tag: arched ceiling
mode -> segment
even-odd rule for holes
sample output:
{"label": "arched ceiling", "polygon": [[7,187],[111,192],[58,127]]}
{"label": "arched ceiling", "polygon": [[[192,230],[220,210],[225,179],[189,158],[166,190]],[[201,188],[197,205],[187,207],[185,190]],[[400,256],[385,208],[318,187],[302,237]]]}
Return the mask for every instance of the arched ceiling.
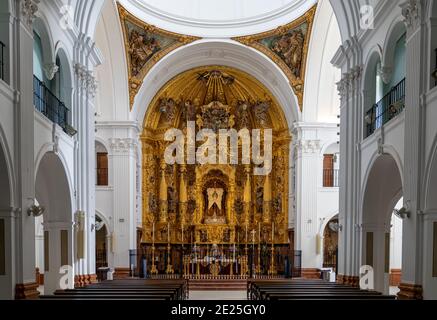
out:
{"label": "arched ceiling", "polygon": [[188,34],[205,38],[227,38],[252,34],[266,31],[288,23],[298,18],[316,4],[318,0],[268,0],[268,7],[265,0],[223,0],[217,1],[195,0],[118,0],[122,5],[140,19],[161,28],[174,32]]}
{"label": "arched ceiling", "polygon": [[247,117],[246,127],[268,127],[279,131],[284,130],[288,133],[288,127],[286,119],[281,107],[266,87],[253,77],[237,69],[221,66],[206,66],[192,69],[178,75],[165,84],[155,96],[148,110],[144,124],[145,129],[164,129],[169,126],[179,126],[183,125],[182,121],[194,121],[195,117],[188,120],[187,110],[192,107],[194,112],[198,113],[202,108],[215,103],[228,107],[231,113],[235,115],[235,127],[239,128],[243,111]]}

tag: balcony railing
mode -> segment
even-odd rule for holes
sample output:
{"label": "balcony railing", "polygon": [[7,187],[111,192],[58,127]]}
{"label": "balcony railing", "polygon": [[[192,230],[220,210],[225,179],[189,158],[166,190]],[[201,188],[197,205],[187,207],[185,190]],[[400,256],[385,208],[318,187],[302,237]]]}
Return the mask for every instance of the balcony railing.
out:
{"label": "balcony railing", "polygon": [[387,94],[367,112],[365,117],[366,129],[366,138],[372,135],[377,129],[381,127],[400,114],[404,110],[405,106],[405,82],[406,84],[405,78],[391,89],[389,93]]}
{"label": "balcony railing", "polygon": [[339,187],[339,170],[337,169],[324,169],[323,172],[323,187],[328,188],[335,188]]}
{"label": "balcony railing", "polygon": [[4,57],[5,44],[4,43],[0,41],[0,79],[4,80],[5,78],[4,64],[5,66]]}
{"label": "balcony railing", "polygon": [[68,134],[72,136],[77,132],[68,124],[69,110],[62,101],[61,101],[48,89],[44,83],[35,76],[34,77],[34,108],[47,117],[48,119],[57,124]]}
{"label": "balcony railing", "polygon": [[433,73],[432,74],[433,78],[434,76],[435,82],[435,86],[437,86],[437,47],[435,50],[435,69]]}

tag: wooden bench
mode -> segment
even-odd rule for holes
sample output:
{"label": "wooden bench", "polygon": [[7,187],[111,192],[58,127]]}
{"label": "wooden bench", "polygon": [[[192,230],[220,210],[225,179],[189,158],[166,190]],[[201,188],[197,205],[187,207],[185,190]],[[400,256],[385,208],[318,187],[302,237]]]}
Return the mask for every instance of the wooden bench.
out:
{"label": "wooden bench", "polygon": [[271,281],[267,280],[257,281],[256,280],[248,282],[248,297],[252,300],[370,300],[392,300],[396,297],[389,296],[385,296],[377,292],[371,291],[365,291],[349,286],[325,282],[321,280],[273,280]]}
{"label": "wooden bench", "polygon": [[185,300],[188,296],[188,288],[186,280],[154,280],[132,279],[125,279],[121,280],[107,281],[90,285],[86,287],[74,289],[60,290],[56,291],[53,295],[49,295],[41,296],[41,299],[50,300]]}

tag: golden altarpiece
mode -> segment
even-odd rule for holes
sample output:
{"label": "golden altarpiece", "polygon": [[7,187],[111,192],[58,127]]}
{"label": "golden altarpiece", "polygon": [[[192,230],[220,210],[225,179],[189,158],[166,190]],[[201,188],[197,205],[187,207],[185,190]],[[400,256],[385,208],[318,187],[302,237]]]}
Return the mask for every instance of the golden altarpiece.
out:
{"label": "golden altarpiece", "polygon": [[[210,66],[187,71],[168,82],[155,97],[147,111],[142,137],[143,163],[142,169],[143,217],[142,248],[152,255],[149,265],[151,273],[164,272],[168,274],[183,270],[175,270],[174,266],[184,267],[184,274],[194,273],[223,274],[247,273],[248,251],[256,247],[260,261],[262,243],[269,253],[277,245],[289,246],[288,227],[289,149],[291,139],[284,114],[273,96],[254,78],[238,70],[221,66]],[[207,128],[216,132],[220,129],[249,129],[272,129],[273,134],[272,161],[273,169],[269,175],[257,176],[253,174],[254,165],[241,164],[241,140],[239,146],[239,165],[185,164],[168,165],[164,160],[165,149],[171,142],[164,142],[164,134],[168,129],[177,128],[186,134],[188,122],[195,123],[196,131]],[[271,266],[272,257],[264,271],[272,274],[276,271]],[[190,269],[194,261],[197,265]],[[227,269],[221,267],[231,264]]]}

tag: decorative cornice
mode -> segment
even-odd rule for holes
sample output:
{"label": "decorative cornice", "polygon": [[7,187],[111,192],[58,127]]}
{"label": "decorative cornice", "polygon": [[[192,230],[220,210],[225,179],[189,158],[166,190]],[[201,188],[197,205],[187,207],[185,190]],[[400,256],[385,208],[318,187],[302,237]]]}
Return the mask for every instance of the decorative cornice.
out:
{"label": "decorative cornice", "polygon": [[380,76],[382,80],[385,84],[389,84],[390,81],[392,77],[393,72],[393,68],[385,66],[381,66],[377,71],[379,76]]}
{"label": "decorative cornice", "polygon": [[130,138],[111,138],[110,140],[109,138],[109,143],[111,150],[115,153],[127,153],[130,151],[136,151],[138,146],[138,141],[134,139]]}
{"label": "decorative cornice", "polygon": [[[118,3],[118,8],[121,25],[123,31],[128,69],[130,104],[132,109],[135,97],[139,91],[142,85],[144,79],[153,66],[169,53],[182,46],[200,39],[196,37],[174,33],[156,27],[146,23],[137,18],[127,11],[122,5]],[[134,32],[138,33],[135,37],[131,36]],[[131,59],[135,54],[136,60]]]}
{"label": "decorative cornice", "polygon": [[[294,21],[284,26],[281,26],[273,30],[253,35],[233,38],[234,40],[258,50],[268,56],[286,75],[289,80],[295,94],[296,94],[301,111],[303,107],[304,84],[308,51],[317,4],[315,5],[301,17]],[[302,30],[302,26],[306,26],[302,47],[302,54],[299,67],[298,74],[291,67],[284,58],[290,52],[283,52],[295,47],[296,47],[296,44],[291,42],[287,45],[278,45],[282,40],[287,41],[291,41],[291,35],[294,31]],[[276,51],[272,47],[273,41],[276,41],[277,45]],[[287,40],[285,36],[290,36]],[[271,42],[270,46],[266,43]]]}
{"label": "decorative cornice", "polygon": [[81,88],[85,90],[88,95],[92,98],[94,98],[96,94],[98,86],[98,84],[94,76],[92,71],[89,70],[84,66],[79,63],[75,65],[75,71],[79,81]]}
{"label": "decorative cornice", "polygon": [[59,66],[56,65],[56,63],[49,63],[44,65],[44,71],[45,75],[48,80],[52,80],[57,72],[59,71]]}
{"label": "decorative cornice", "polygon": [[36,13],[38,10],[38,5],[40,2],[40,0],[23,0],[22,2],[21,11],[26,23],[31,28],[36,17]]}
{"label": "decorative cornice", "polygon": [[297,150],[303,153],[318,153],[320,150],[321,149],[320,140],[296,140],[294,144]]}
{"label": "decorative cornice", "polygon": [[404,22],[406,26],[408,31],[414,30],[415,28],[419,26],[422,12],[420,1],[421,0],[408,0],[399,6],[402,8],[402,14],[404,18]]}
{"label": "decorative cornice", "polygon": [[353,68],[348,72],[343,74],[342,78],[337,84],[337,88],[342,100],[343,100],[347,97],[348,93],[352,93],[357,90],[359,89],[359,85],[362,74],[363,69],[362,66],[357,66]]}

